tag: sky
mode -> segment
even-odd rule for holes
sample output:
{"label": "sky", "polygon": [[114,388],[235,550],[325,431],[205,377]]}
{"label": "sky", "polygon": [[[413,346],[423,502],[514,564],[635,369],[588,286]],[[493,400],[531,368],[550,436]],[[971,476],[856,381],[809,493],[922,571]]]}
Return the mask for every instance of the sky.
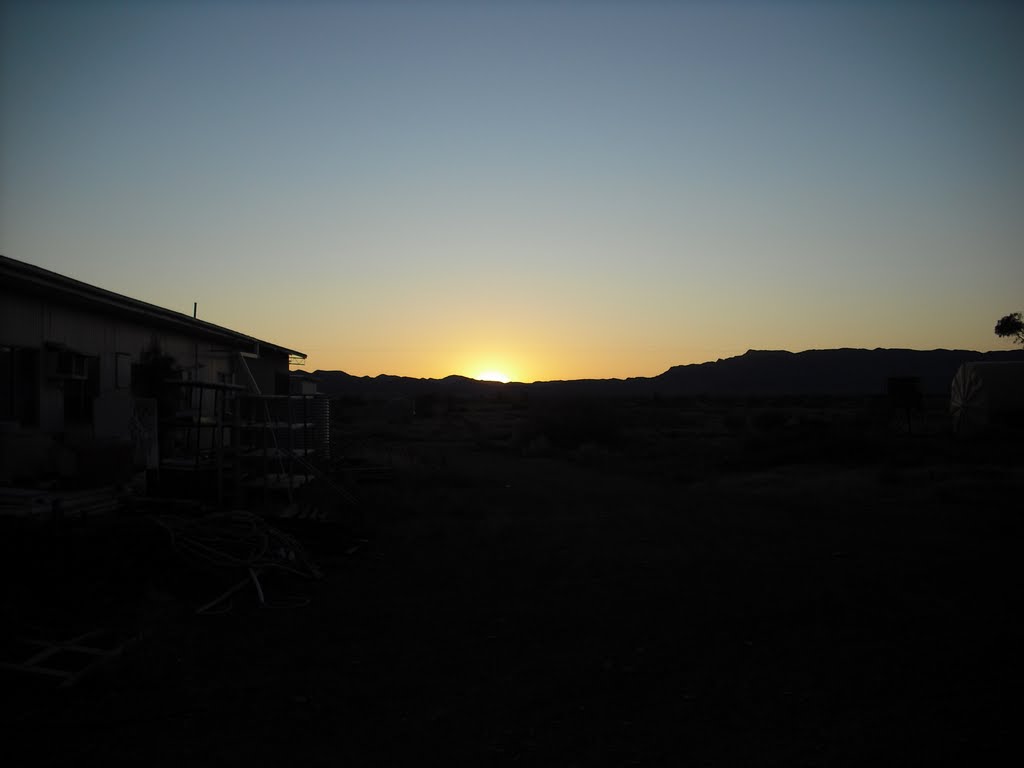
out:
{"label": "sky", "polygon": [[972,2],[158,2],[3,2],[0,20],[0,253],[127,295],[199,317],[307,353],[307,368],[426,377],[493,372],[521,381],[656,375],[673,365],[717,359],[756,349],[859,347],[1003,349],[1012,345],[992,335],[997,318],[1024,309],[1024,10],[1021,4]]}

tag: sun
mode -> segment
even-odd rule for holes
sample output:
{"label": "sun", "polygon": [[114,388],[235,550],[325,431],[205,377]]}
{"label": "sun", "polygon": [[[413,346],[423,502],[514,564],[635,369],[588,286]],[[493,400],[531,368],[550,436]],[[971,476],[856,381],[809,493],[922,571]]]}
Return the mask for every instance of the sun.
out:
{"label": "sun", "polygon": [[507,375],[499,371],[492,371],[485,371],[477,374],[476,380],[506,383],[510,382],[510,377]]}

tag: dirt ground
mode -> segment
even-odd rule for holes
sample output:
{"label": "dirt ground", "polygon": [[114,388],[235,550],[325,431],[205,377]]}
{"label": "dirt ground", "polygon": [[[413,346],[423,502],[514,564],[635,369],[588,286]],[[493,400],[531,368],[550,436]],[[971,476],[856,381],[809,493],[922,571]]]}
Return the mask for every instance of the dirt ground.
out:
{"label": "dirt ground", "polygon": [[325,573],[321,581],[265,573],[263,606],[248,585],[212,615],[194,612],[245,571],[199,568],[182,560],[165,534],[139,511],[62,536],[59,546],[45,534],[5,531],[4,648],[31,631],[70,634],[101,626],[137,640],[119,657],[69,689],[14,672],[3,676],[4,731],[27,751],[13,764],[272,765],[596,765],[823,766],[979,764],[1018,746],[1023,469],[1019,435],[951,436],[940,404],[906,422],[874,403],[853,401],[683,401],[532,403],[495,400],[446,404],[411,417],[353,402],[336,411],[335,469],[360,499],[361,525],[342,507],[335,523],[291,526]]}

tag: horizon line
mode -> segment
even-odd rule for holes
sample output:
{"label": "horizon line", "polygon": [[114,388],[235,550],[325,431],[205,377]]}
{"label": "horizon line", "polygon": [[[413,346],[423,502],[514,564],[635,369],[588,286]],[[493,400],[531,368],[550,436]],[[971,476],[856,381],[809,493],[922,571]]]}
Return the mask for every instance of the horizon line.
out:
{"label": "horizon line", "polygon": [[982,350],[939,347],[928,349],[920,349],[904,347],[836,347],[832,348],[814,348],[795,351],[780,349],[748,349],[742,354],[698,362],[671,365],[660,373],[649,376],[563,378],[565,379],[538,379],[531,381],[511,380],[507,382],[477,378],[462,374],[453,373],[438,377],[429,377],[390,373],[366,374],[353,374],[341,369],[317,369],[310,374],[294,368],[292,373],[304,373],[310,377],[322,373],[340,373],[353,378],[368,379],[388,378],[409,379],[423,381],[441,381],[454,378],[468,381],[497,386],[593,381],[608,382],[656,378],[675,369],[713,364],[744,357],[752,353],[767,353],[797,355],[818,352],[876,352],[883,351],[894,352],[929,353],[938,352],[980,354],[1024,352],[1024,348],[1007,348]]}

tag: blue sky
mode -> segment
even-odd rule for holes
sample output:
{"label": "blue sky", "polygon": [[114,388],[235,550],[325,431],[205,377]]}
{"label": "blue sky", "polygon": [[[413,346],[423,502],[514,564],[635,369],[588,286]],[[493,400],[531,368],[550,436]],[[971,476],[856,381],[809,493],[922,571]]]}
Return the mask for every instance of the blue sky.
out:
{"label": "blue sky", "polygon": [[424,376],[498,370],[520,379],[653,375],[670,366],[766,348],[862,346],[1001,348],[991,329],[999,315],[1024,308],[1024,105],[1024,13],[1011,4],[959,3],[114,3],[6,3],[0,60],[0,253],[185,312],[198,300],[201,317],[304,350],[312,367]]}

